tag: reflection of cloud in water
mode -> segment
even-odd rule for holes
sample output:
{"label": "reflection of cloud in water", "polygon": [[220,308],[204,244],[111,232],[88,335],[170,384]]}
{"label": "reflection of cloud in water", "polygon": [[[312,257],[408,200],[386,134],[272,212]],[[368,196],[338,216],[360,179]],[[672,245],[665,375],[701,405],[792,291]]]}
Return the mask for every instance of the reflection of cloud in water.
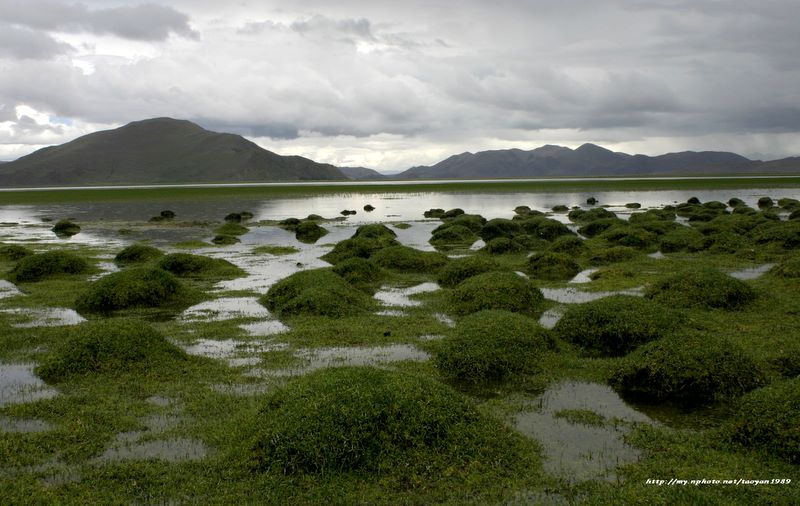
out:
{"label": "reflection of cloud in water", "polygon": [[415,286],[403,288],[387,287],[383,287],[373,295],[375,299],[383,303],[383,305],[393,307],[416,307],[422,305],[421,301],[409,299],[409,297],[416,294],[429,293],[441,289],[437,283],[427,282]]}
{"label": "reflection of cloud in water", "polygon": [[24,322],[11,325],[16,328],[51,327],[77,325],[87,320],[71,308],[14,308],[0,310],[0,312],[10,314],[20,315],[28,319]]}
{"label": "reflection of cloud in water", "polygon": [[257,298],[253,297],[225,297],[202,302],[190,307],[183,312],[180,319],[186,322],[191,321],[220,321],[241,318],[258,318],[271,316],[268,310],[258,302]]}
{"label": "reflection of cloud in water", "polygon": [[4,280],[0,280],[0,299],[23,295],[21,291],[12,283],[8,281]]}
{"label": "reflection of cloud in water", "polygon": [[643,296],[643,287],[624,290],[614,291],[601,291],[591,292],[578,290],[569,286],[568,288],[540,288],[545,298],[556,302],[569,304],[589,302],[614,295],[620,295]]}
{"label": "reflection of cloud in water", "polygon": [[731,272],[730,276],[740,280],[750,280],[759,278],[767,272],[777,264],[772,263],[768,263],[760,266],[744,269],[739,271]]}
{"label": "reflection of cloud in water", "polygon": [[59,392],[47,386],[41,379],[34,375],[33,371],[35,364],[29,363],[12,364],[4,363],[0,363],[0,407],[10,404],[14,404],[31,402],[42,399],[48,399],[56,396]]}

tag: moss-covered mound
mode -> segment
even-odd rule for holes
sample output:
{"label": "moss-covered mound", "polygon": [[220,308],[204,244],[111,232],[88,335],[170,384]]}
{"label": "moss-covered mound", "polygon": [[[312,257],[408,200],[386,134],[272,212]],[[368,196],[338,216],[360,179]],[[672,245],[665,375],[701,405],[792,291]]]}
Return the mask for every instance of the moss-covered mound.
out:
{"label": "moss-covered mound", "polygon": [[738,198],[734,197],[728,200],[728,205],[732,208],[734,208],[745,205],[745,202]]}
{"label": "moss-covered mound", "polygon": [[434,233],[449,227],[456,226],[463,226],[470,229],[477,234],[480,232],[486,222],[486,219],[479,215],[467,214],[461,214],[451,218],[447,218],[443,224],[433,231]]}
{"label": "moss-covered mound", "polygon": [[665,209],[650,209],[646,211],[633,213],[630,216],[628,222],[631,224],[642,224],[657,221],[666,221],[670,222],[675,220],[676,214],[674,210],[670,209]]}
{"label": "moss-covered mound", "polygon": [[477,234],[470,229],[462,225],[455,225],[442,228],[438,228],[433,232],[429,243],[440,249],[446,249],[450,247],[468,247],[478,240]]}
{"label": "moss-covered mound", "polygon": [[44,358],[36,369],[36,374],[49,383],[58,383],[70,377],[91,373],[118,373],[136,369],[162,370],[177,361],[187,360],[184,352],[166,340],[161,334],[145,323],[137,320],[117,319],[110,319],[87,322],[76,326],[64,328],[65,338]]}
{"label": "moss-covered mound", "polygon": [[765,384],[765,375],[760,366],[738,346],[728,340],[711,334],[664,338],[645,344],[621,360],[612,375],[610,382],[613,387],[625,393],[651,400],[669,400],[688,405],[705,404],[718,396],[728,397],[742,394]]}
{"label": "moss-covered mound", "polygon": [[769,272],[770,275],[782,278],[788,278],[795,279],[800,278],[800,255],[796,255],[786,259],[772,267]]}
{"label": "moss-covered mound", "polygon": [[632,259],[641,254],[640,252],[633,248],[626,246],[614,246],[612,247],[597,251],[588,256],[588,262],[592,265],[604,265],[614,263],[627,261]]}
{"label": "moss-covered mound", "polygon": [[399,467],[416,476],[439,475],[449,467],[470,467],[484,461],[505,462],[513,459],[516,438],[510,437],[510,431],[482,415],[463,397],[444,384],[420,376],[371,368],[342,367],[318,371],[297,379],[268,397],[266,405],[256,416],[250,462],[255,471],[291,474],[305,473],[326,474],[345,472],[376,474],[396,472]]}
{"label": "moss-covered mound", "polygon": [[55,276],[66,274],[83,274],[91,271],[91,266],[85,259],[72,253],[61,251],[52,251],[26,256],[20,259],[14,268],[8,273],[8,279],[13,282],[33,282]]}
{"label": "moss-covered mound", "polygon": [[800,221],[800,208],[796,210],[791,212],[789,216],[788,215],[788,220],[796,221]]}
{"label": "moss-covered mound", "polygon": [[302,222],[299,218],[291,217],[285,219],[278,222],[278,226],[286,230],[292,231],[296,230],[297,226]]}
{"label": "moss-covered mound", "polygon": [[225,224],[217,228],[215,231],[218,235],[222,235],[237,236],[242,235],[248,232],[250,230],[244,226],[234,222],[226,222]]}
{"label": "moss-covered mound", "polygon": [[506,237],[498,237],[489,241],[480,251],[494,255],[513,253],[519,253],[527,250],[528,248],[525,242],[519,237],[510,238]]}
{"label": "moss-covered mound", "polygon": [[233,235],[220,234],[215,236],[211,241],[213,244],[222,246],[225,245],[232,245],[240,242],[239,238]]}
{"label": "moss-covered mound", "polygon": [[107,275],[92,283],[87,291],[77,299],[76,304],[77,309],[82,312],[107,313],[116,310],[139,307],[149,308],[171,306],[187,306],[197,299],[196,295],[189,290],[176,278],[171,274],[161,269],[144,267],[133,267],[125,270]]}
{"label": "moss-covered mound", "polygon": [[441,269],[437,278],[438,284],[445,288],[452,288],[470,277],[487,272],[494,271],[505,270],[495,260],[477,255],[454,259]]}
{"label": "moss-covered mound", "polygon": [[451,380],[475,384],[493,381],[502,381],[513,375],[536,371],[540,354],[552,346],[550,334],[531,318],[507,311],[493,310],[486,310],[469,315],[459,322],[452,336],[440,342],[435,354],[435,363],[443,377]]}
{"label": "moss-covered mound", "polygon": [[460,208],[452,208],[454,209],[447,210],[442,217],[444,219],[454,218],[465,214],[464,210]]}
{"label": "moss-covered mound", "polygon": [[784,222],[766,222],[754,228],[751,232],[751,237],[756,244],[764,246],[770,245],[787,250],[800,249],[800,220],[791,220]]}
{"label": "moss-covered mound", "polygon": [[375,306],[375,302],[363,292],[355,288],[329,268],[324,268],[297,272],[273,285],[265,295],[258,300],[269,309],[281,316],[292,315],[312,315],[338,317],[358,314],[367,311]]}
{"label": "moss-covered mound", "polygon": [[694,228],[686,227],[681,227],[667,233],[662,236],[660,240],[660,250],[665,253],[676,252],[694,252],[702,250],[708,246],[708,242],[703,234]]}
{"label": "moss-covered mound", "polygon": [[358,288],[370,291],[384,278],[384,271],[373,262],[363,258],[356,257],[342,261],[331,269],[349,283]]}
{"label": "moss-covered mound", "polygon": [[160,250],[152,246],[141,244],[133,244],[123,249],[115,256],[114,261],[118,264],[124,265],[140,263],[145,263],[162,257],[165,254]]}
{"label": "moss-covered mound", "polygon": [[502,237],[511,238],[524,233],[523,229],[519,222],[519,221],[497,218],[487,221],[480,230],[479,235],[483,240],[487,242],[495,238]]}
{"label": "moss-covered mound", "polygon": [[628,225],[625,221],[618,218],[605,218],[594,220],[582,225],[577,231],[582,235],[591,238],[597,236],[614,227],[624,227]]}
{"label": "moss-covered mound", "polygon": [[532,285],[528,280],[512,272],[487,272],[469,278],[459,284],[450,294],[450,301],[455,313],[464,315],[487,309],[494,309],[531,314],[538,311],[544,299],[540,290]]}
{"label": "moss-covered mound", "polygon": [[552,241],[561,236],[575,235],[565,224],[553,219],[540,216],[518,220],[520,224],[528,235],[541,239]]}
{"label": "moss-covered mound", "polygon": [[366,224],[358,227],[356,231],[352,237],[379,239],[382,238],[389,240],[396,238],[397,236],[395,232],[385,225],[381,224]]}
{"label": "moss-covered mound", "polygon": [[800,376],[753,391],[740,399],[736,413],[725,425],[723,432],[733,442],[746,447],[759,449],[795,464],[800,464]]}
{"label": "moss-covered mound", "polygon": [[178,276],[185,277],[202,277],[231,278],[241,276],[245,274],[243,270],[224,259],[212,258],[204,256],[185,253],[173,253],[165,256],[158,261],[157,266],[162,269]]}
{"label": "moss-covered mound", "polygon": [[383,238],[369,238],[355,237],[338,242],[331,251],[320,258],[334,265],[350,258],[369,258],[377,251],[383,248],[398,245],[397,241],[393,239]]}
{"label": "moss-covered mound", "polygon": [[429,252],[418,250],[407,246],[399,245],[397,246],[392,246],[378,250],[371,257],[372,261],[381,267],[391,270],[405,272],[433,272],[444,266],[448,262],[448,258],[443,254],[436,252]]}
{"label": "moss-covered mound", "polygon": [[777,202],[778,206],[787,211],[794,211],[800,209],[800,200],[791,198],[780,198]]}
{"label": "moss-covered mound", "polygon": [[441,218],[445,215],[445,210],[440,208],[431,208],[423,213],[424,218]]}
{"label": "moss-covered mound", "polygon": [[546,252],[533,255],[528,259],[527,270],[531,277],[536,279],[551,280],[568,280],[575,276],[581,270],[579,265],[575,261],[571,255],[564,253]]}
{"label": "moss-covered mound", "polygon": [[305,243],[314,243],[329,232],[314,221],[304,221],[297,226],[295,230],[295,236],[298,241]]}
{"label": "moss-covered mound", "polygon": [[757,202],[758,207],[761,209],[770,208],[774,206],[774,202],[770,197],[764,196],[766,197],[760,197]]}
{"label": "moss-covered mound", "polygon": [[555,253],[562,253],[572,255],[576,255],[585,251],[586,247],[582,239],[574,235],[564,235],[555,239],[549,247],[549,251]]}
{"label": "moss-covered mound", "polygon": [[12,244],[0,244],[0,261],[17,261],[25,257],[33,255],[33,251],[23,246]]}
{"label": "moss-covered mound", "polygon": [[554,331],[558,337],[581,347],[590,355],[613,356],[623,356],[642,344],[659,338],[670,332],[676,325],[678,320],[674,314],[660,304],[635,296],[617,295],[582,304],[572,305],[554,327]]}
{"label": "moss-covered mound", "polygon": [[579,209],[574,209],[568,213],[568,218],[574,222],[589,222],[601,219],[609,219],[616,218],[616,214],[601,207],[593,208],[589,210]]}
{"label": "moss-covered mound", "polygon": [[669,307],[678,307],[733,310],[742,307],[755,299],[757,293],[748,285],[742,281],[712,269],[699,269],[679,272],[657,281],[646,290],[645,296]]}
{"label": "moss-covered mound", "polygon": [[59,220],[51,229],[57,236],[62,237],[69,237],[77,234],[81,231],[81,227],[74,223],[69,220]]}
{"label": "moss-covered mound", "polygon": [[620,246],[626,246],[642,250],[653,249],[658,240],[658,235],[647,230],[642,227],[629,225],[627,226],[614,226],[598,235],[599,238],[607,241],[612,244]]}

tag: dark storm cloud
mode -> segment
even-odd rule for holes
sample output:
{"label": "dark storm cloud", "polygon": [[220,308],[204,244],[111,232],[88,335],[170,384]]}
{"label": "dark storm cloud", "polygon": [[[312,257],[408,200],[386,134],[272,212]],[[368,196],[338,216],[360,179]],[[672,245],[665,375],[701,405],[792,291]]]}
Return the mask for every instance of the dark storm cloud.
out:
{"label": "dark storm cloud", "polygon": [[53,0],[0,0],[0,16],[5,22],[40,30],[68,32],[85,32],[97,34],[112,34],[126,39],[149,41],[164,40],[171,34],[197,39],[198,35],[190,26],[188,16],[170,7],[148,4],[91,9],[80,3],[66,3]]}
{"label": "dark storm cloud", "polygon": [[48,59],[71,52],[73,49],[70,45],[56,41],[48,34],[25,28],[0,23],[0,57],[19,59]]}

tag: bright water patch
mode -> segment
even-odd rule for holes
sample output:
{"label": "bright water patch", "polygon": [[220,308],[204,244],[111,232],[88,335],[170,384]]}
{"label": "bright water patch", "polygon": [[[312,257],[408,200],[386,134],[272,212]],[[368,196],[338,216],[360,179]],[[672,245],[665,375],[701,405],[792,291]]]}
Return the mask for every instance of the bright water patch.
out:
{"label": "bright water patch", "polygon": [[14,364],[0,363],[0,407],[10,404],[26,403],[44,399],[52,398],[59,394],[57,391],[49,387],[40,379],[34,375],[33,371],[35,364],[29,363]]}
{"label": "bright water patch", "polygon": [[383,287],[375,293],[374,298],[387,306],[398,307],[414,307],[422,305],[422,301],[413,300],[408,297],[418,294],[434,292],[440,289],[438,283],[427,282],[414,286],[405,288]]}
{"label": "bright water patch", "polygon": [[290,328],[278,320],[266,320],[240,325],[238,326],[253,337],[263,337],[288,332]]}
{"label": "bright water patch", "polygon": [[44,420],[34,419],[24,419],[0,417],[0,432],[15,433],[37,433],[52,430],[53,426]]}
{"label": "bright water patch", "polygon": [[442,313],[435,313],[433,316],[440,322],[446,326],[451,328],[455,328],[455,324],[454,320],[447,315]]}
{"label": "bright water patch", "polygon": [[12,283],[8,281],[4,280],[0,280],[0,299],[23,295],[21,291]]}
{"label": "bright water patch", "polygon": [[768,263],[760,266],[744,269],[739,271],[731,272],[730,276],[740,280],[751,280],[759,278],[767,272],[777,264],[772,263]]}
{"label": "bright water patch", "polygon": [[647,256],[654,259],[660,260],[666,258],[666,256],[660,251],[656,251],[656,252],[648,254]]}
{"label": "bright water patch", "polygon": [[568,288],[540,288],[545,298],[556,302],[570,304],[588,302],[615,295],[620,295],[643,296],[643,287],[617,291],[601,291],[591,292],[578,290],[569,286]]}
{"label": "bright water patch", "polygon": [[99,463],[115,462],[129,460],[157,460],[169,462],[180,462],[201,460],[208,454],[208,448],[202,441],[185,438],[170,438],[172,439],[140,441],[130,442],[109,448],[94,460]]}
{"label": "bright water patch", "polygon": [[[605,385],[593,383],[566,381],[550,387],[538,398],[530,403],[530,409],[518,414],[515,420],[516,429],[540,442],[545,454],[544,467],[546,471],[566,479],[572,483],[594,479],[616,481],[615,469],[619,466],[637,462],[640,456],[640,451],[626,443],[623,439],[629,429],[629,423],[654,423],[650,418],[625,404],[611,388]],[[584,424],[559,415],[566,410],[590,411],[605,420],[602,424]]]}
{"label": "bright water patch", "polygon": [[568,283],[575,284],[587,283],[592,282],[591,275],[599,270],[599,268],[589,268],[580,272],[573,277]]}
{"label": "bright water patch", "polygon": [[259,303],[257,298],[253,297],[229,297],[210,300],[190,307],[184,311],[180,318],[184,321],[218,321],[242,318],[255,318],[270,317],[269,311]]}
{"label": "bright water patch", "polygon": [[566,310],[565,306],[556,306],[556,307],[546,310],[540,317],[538,321],[541,326],[547,329],[553,329],[558,322],[563,316]]}
{"label": "bright water patch", "polygon": [[71,308],[14,308],[0,310],[0,312],[11,314],[20,315],[27,320],[21,323],[12,324],[13,327],[18,328],[51,327],[77,325],[87,320]]}
{"label": "bright water patch", "polygon": [[293,376],[305,374],[322,368],[348,366],[371,366],[403,361],[423,362],[430,359],[430,355],[414,346],[405,344],[390,345],[373,347],[340,347],[305,349],[296,350],[294,356],[302,361],[302,365],[296,367],[281,369],[255,369],[249,373],[255,376]]}

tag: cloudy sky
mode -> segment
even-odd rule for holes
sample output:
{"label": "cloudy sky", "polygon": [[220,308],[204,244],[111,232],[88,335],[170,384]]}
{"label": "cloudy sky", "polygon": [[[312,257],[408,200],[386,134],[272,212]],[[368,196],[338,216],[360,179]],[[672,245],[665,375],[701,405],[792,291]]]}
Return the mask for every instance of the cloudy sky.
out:
{"label": "cloudy sky", "polygon": [[89,132],[120,126],[130,121],[160,116],[190,119],[211,130],[236,132],[279,154],[299,154],[323,162],[393,171],[436,162],[454,153],[513,147],[531,149],[547,143],[575,147],[589,141],[617,150],[649,154],[686,150],[728,150],[766,160],[800,153],[800,0],[413,0],[277,0],[221,2],[217,0],[0,0],[0,160],[11,160],[47,145],[62,143]]}

